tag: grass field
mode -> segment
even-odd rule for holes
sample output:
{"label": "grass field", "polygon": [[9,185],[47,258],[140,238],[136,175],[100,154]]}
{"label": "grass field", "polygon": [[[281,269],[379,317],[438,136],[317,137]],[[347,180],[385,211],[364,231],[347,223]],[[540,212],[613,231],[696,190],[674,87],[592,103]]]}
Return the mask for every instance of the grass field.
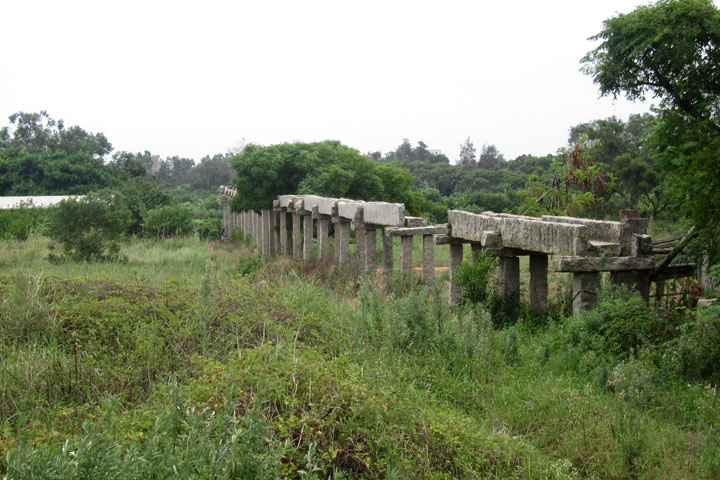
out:
{"label": "grass field", "polygon": [[448,308],[443,290],[430,295],[414,279],[398,275],[380,282],[325,264],[298,264],[286,259],[264,263],[240,246],[192,240],[132,241],[122,248],[127,261],[107,264],[47,263],[48,241],[38,237],[24,242],[0,242],[0,474],[7,479],[68,478],[540,478],[720,478],[720,398],[713,383],[659,377],[642,355],[628,356],[615,366],[573,341],[579,320],[569,319],[534,325],[521,322],[498,330],[484,307]]}

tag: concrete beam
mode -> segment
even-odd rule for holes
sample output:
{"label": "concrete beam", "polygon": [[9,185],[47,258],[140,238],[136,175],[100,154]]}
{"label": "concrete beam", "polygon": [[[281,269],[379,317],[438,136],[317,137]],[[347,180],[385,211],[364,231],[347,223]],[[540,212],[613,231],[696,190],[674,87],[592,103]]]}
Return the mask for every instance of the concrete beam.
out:
{"label": "concrete beam", "polygon": [[448,214],[448,221],[453,237],[478,242],[482,241],[483,232],[490,231],[495,231],[499,233],[502,239],[502,246],[508,248],[514,248],[541,253],[567,255],[587,255],[590,251],[589,239],[587,226],[578,224],[550,222],[531,217],[516,216],[503,214],[490,215],[469,213],[464,211],[450,210]]}
{"label": "concrete beam", "polygon": [[622,222],[610,221],[604,221],[581,218],[562,216],[543,215],[540,219],[557,223],[563,223],[579,225],[583,225],[588,227],[588,236],[589,240],[594,241],[606,242],[619,244],[621,249],[621,254],[625,255],[629,254],[630,244],[632,232],[631,226]]}
{"label": "concrete beam", "polygon": [[385,229],[385,235],[390,236],[428,235],[448,235],[448,224],[439,224],[439,225],[415,227],[390,227]]}
{"label": "concrete beam", "polygon": [[604,272],[642,270],[651,270],[655,268],[655,263],[653,257],[562,257],[554,261],[554,270],[557,272]]}

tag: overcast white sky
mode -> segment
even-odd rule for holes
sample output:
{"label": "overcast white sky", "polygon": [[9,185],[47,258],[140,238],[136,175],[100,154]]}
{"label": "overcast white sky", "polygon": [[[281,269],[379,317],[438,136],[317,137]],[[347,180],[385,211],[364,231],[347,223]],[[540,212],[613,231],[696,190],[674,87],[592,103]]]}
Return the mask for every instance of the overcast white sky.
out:
{"label": "overcast white sky", "polygon": [[8,116],[15,112],[47,110],[51,117],[106,135],[116,150],[149,151],[162,156],[180,155],[198,160],[206,154],[223,153],[244,141],[265,144],[336,139],[363,152],[393,150],[407,137],[414,145],[419,139],[455,160],[466,136],[479,148],[485,143],[495,144],[508,160],[524,153],[544,155],[565,144],[571,125],[613,115],[626,120],[629,114],[649,111],[647,105],[599,97],[596,85],[579,71],[581,57],[595,45],[586,39],[600,31],[603,20],[647,2],[637,0],[401,1],[162,1],[21,1],[4,1],[0,13],[0,126],[9,125]]}

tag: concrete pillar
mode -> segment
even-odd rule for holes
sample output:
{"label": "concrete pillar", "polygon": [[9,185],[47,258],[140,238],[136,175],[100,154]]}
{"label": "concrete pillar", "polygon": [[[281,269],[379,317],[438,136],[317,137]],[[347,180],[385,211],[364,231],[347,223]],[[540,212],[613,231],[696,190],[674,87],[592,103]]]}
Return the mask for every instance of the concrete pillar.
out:
{"label": "concrete pillar", "polygon": [[413,236],[401,236],[401,269],[404,271],[409,271],[413,269],[412,260],[412,248]]}
{"label": "concrete pillar", "polygon": [[366,246],[367,240],[367,236],[364,223],[356,223],[355,226],[356,250],[356,256],[358,264],[361,270],[366,269],[366,262],[367,250]]}
{"label": "concrete pillar", "polygon": [[434,289],[435,279],[435,239],[434,235],[423,235],[423,280],[429,290]]}
{"label": "concrete pillar", "polygon": [[265,256],[269,256],[272,254],[271,245],[271,224],[271,211],[266,209],[261,211],[262,231],[262,254]]}
{"label": "concrete pillar", "polygon": [[293,258],[297,260],[302,259],[303,255],[302,251],[301,230],[301,225],[302,219],[301,215],[296,212],[292,213],[292,230]]}
{"label": "concrete pillar", "polygon": [[329,233],[330,221],[330,217],[323,215],[319,215],[317,222],[318,248],[320,258],[326,258],[330,257]]}
{"label": "concrete pillar", "polygon": [[370,227],[366,227],[366,261],[365,268],[370,272],[374,274],[377,268],[377,229]]}
{"label": "concrete pillar", "polygon": [[383,264],[384,272],[386,276],[391,276],[393,269],[393,238],[385,234],[385,231],[382,232],[383,256]]}
{"label": "concrete pillar", "polygon": [[287,214],[285,209],[282,209],[279,213],[279,232],[280,236],[279,241],[280,242],[279,251],[280,255],[285,256],[288,254],[288,243],[287,220]]}
{"label": "concrete pillar", "polygon": [[519,258],[515,256],[499,257],[498,282],[498,293],[501,295],[506,295],[513,294],[519,291],[520,286],[519,279]]}
{"label": "concrete pillar", "polygon": [[449,244],[449,271],[450,279],[449,302],[452,306],[456,304],[461,300],[462,288],[456,283],[456,276],[462,263],[463,255],[463,244]]}
{"label": "concrete pillar", "polygon": [[307,260],[312,255],[313,249],[313,220],[311,214],[303,215],[303,258]]}
{"label": "concrete pillar", "polygon": [[650,284],[649,279],[650,271],[618,271],[610,273],[610,281],[613,286],[618,286],[623,285],[631,289],[639,291],[646,303],[649,302],[649,294]]}
{"label": "concrete pillar", "polygon": [[595,307],[597,303],[597,291],[600,285],[600,275],[596,272],[579,272],[573,274],[573,314],[578,315],[583,310],[589,310]]}
{"label": "concrete pillar", "polygon": [[547,315],[548,309],[548,280],[547,276],[548,270],[548,255],[530,255],[529,263],[530,277],[529,292],[530,308],[532,312],[542,315]]}
{"label": "concrete pillar", "polygon": [[349,248],[350,228],[351,224],[350,221],[345,220],[338,217],[335,221],[335,252],[336,260],[340,266],[348,263],[349,259]]}

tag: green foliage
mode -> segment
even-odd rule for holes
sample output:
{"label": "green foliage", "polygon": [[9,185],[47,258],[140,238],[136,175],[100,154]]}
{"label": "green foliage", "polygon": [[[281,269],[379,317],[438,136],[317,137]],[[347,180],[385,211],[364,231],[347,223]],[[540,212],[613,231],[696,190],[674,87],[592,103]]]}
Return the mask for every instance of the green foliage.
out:
{"label": "green foliage", "polygon": [[49,236],[61,245],[66,256],[77,261],[105,261],[115,258],[119,249],[116,241],[124,234],[131,222],[131,214],[122,199],[106,194],[91,194],[81,199],[66,199],[58,204],[53,214],[50,225]]}
{"label": "green foliage", "polygon": [[0,239],[10,239],[25,240],[33,233],[38,234],[42,234],[45,230],[48,213],[47,209],[33,207],[30,205],[25,205],[19,208],[4,210],[0,210]]}
{"label": "green foliage", "polygon": [[623,95],[632,100],[652,95],[660,100],[657,123],[651,138],[667,175],[667,182],[679,211],[686,211],[690,220],[701,230],[701,239],[707,248],[716,252],[719,246],[720,224],[715,213],[720,209],[717,180],[717,161],[720,150],[720,73],[717,68],[720,58],[720,13],[711,0],[661,0],[653,5],[641,6],[629,14],[619,15],[605,21],[603,30],[593,38],[601,41],[600,46],[583,57],[584,70],[598,84],[602,95]]}
{"label": "green foliage", "polygon": [[698,309],[688,322],[680,326],[680,335],[668,344],[668,352],[666,356],[670,368],[688,379],[710,381],[716,385],[720,384],[720,306],[712,306]]}
{"label": "green foliage", "polygon": [[463,302],[486,305],[491,299],[494,294],[495,286],[495,272],[498,263],[497,258],[483,252],[474,254],[472,259],[463,261],[458,271],[456,279],[457,284],[462,287],[462,298]]}
{"label": "green foliage", "polygon": [[89,134],[77,126],[66,128],[61,120],[56,122],[43,111],[39,113],[27,113],[19,112],[9,117],[14,129],[7,127],[0,128],[0,195],[82,194],[110,185],[113,180],[110,169],[103,164],[103,156],[111,151],[112,147],[103,134]]}
{"label": "green foliage", "polygon": [[140,235],[143,231],[143,226],[149,211],[163,206],[172,205],[175,201],[171,194],[151,181],[143,177],[134,177],[126,180],[114,188],[107,190],[107,194],[111,195],[123,203],[129,210],[131,214],[132,220],[126,231],[127,234],[134,235]]}
{"label": "green foliage", "polygon": [[145,235],[154,238],[160,238],[174,236],[183,236],[193,234],[194,228],[191,209],[185,205],[167,205],[149,211],[147,215],[143,229]]}

